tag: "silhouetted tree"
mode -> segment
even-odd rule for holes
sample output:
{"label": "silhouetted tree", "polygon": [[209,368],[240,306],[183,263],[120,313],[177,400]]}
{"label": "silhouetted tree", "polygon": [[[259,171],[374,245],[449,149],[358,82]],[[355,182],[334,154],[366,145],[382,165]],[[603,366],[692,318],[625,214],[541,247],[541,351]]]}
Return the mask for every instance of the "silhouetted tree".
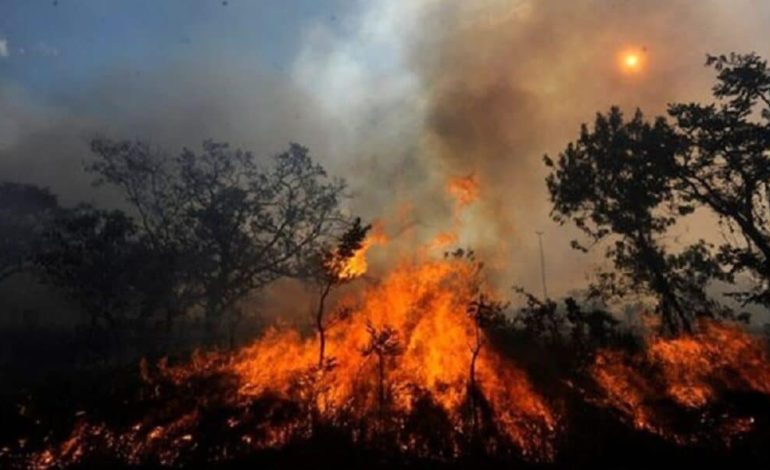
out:
{"label": "silhouetted tree", "polygon": [[707,63],[719,73],[712,92],[719,102],[706,105],[695,103],[671,105],[668,112],[674,122],[673,126],[683,142],[677,149],[674,162],[675,187],[685,202],[710,208],[736,237],[721,246],[719,259],[734,273],[745,272],[753,275],[758,282],[755,288],[738,296],[745,302],[756,302],[770,307],[770,71],[765,60],[754,54],[741,55],[733,54],[727,56],[708,56]]}
{"label": "silhouetted tree", "polygon": [[203,307],[208,325],[212,330],[225,314],[237,315],[236,303],[250,292],[284,276],[299,275],[307,259],[335,234],[345,219],[337,208],[345,186],[342,181],[328,179],[323,168],[312,161],[306,148],[295,144],[270,160],[269,165],[261,165],[252,153],[230,148],[227,144],[206,141],[200,154],[186,148],[177,157],[170,157],[142,142],[116,142],[100,139],[92,142],[92,150],[99,158],[89,169],[99,175],[97,182],[110,184],[121,189],[137,216],[142,234],[155,251],[169,255],[173,260],[169,267],[176,270],[176,289],[190,291],[186,297]]}
{"label": "silhouetted tree", "polygon": [[477,298],[469,304],[467,311],[468,315],[472,321],[474,330],[473,343],[468,345],[471,353],[471,359],[469,369],[468,392],[470,419],[471,438],[475,439],[478,435],[477,431],[478,427],[478,413],[479,393],[476,377],[476,368],[478,359],[485,341],[482,330],[487,327],[500,321],[500,319],[506,306],[503,303],[489,299],[486,295],[480,293]]}
{"label": "silhouetted tree", "polygon": [[573,297],[567,297],[564,301],[566,309],[566,317],[571,325],[571,339],[574,346],[579,349],[583,349],[587,347],[601,347],[606,346],[619,321],[607,312],[601,309],[595,308],[585,311]]}
{"label": "silhouetted tree", "polygon": [[0,282],[18,273],[31,266],[35,254],[40,247],[41,237],[45,230],[47,225],[54,216],[58,208],[57,198],[47,190],[32,185],[6,182],[0,184]]}
{"label": "silhouetted tree", "polygon": [[519,287],[515,287],[514,291],[525,298],[525,305],[518,310],[513,320],[514,325],[519,325],[529,338],[541,341],[548,339],[552,344],[556,344],[560,339],[564,323],[564,318],[558,310],[557,303],[549,299],[543,300]]}
{"label": "silhouetted tree", "polygon": [[[597,241],[612,235],[618,235],[618,241],[607,252],[618,270],[634,283],[644,285],[658,296],[658,308],[668,329],[689,328],[691,315],[730,314],[705,294],[703,287],[710,279],[733,281],[737,273],[748,273],[757,280],[753,288],[733,293],[744,303],[752,302],[770,306],[770,71],[765,60],[754,54],[709,56],[706,63],[717,71],[717,81],[712,90],[717,103],[705,105],[696,103],[670,105],[668,112],[671,123],[661,116],[648,123],[638,111],[632,120],[626,122],[616,107],[606,116],[599,114],[591,132],[584,125],[579,139],[560,154],[557,163],[546,157],[546,164],[554,169],[547,181],[553,202],[555,219],[561,222],[570,219]],[[699,207],[709,208],[734,237],[720,246],[715,257],[713,247],[702,241],[677,255],[666,254],[659,238],[678,217],[691,213]],[[605,274],[602,284],[622,293],[617,276]]]}
{"label": "silhouetted tree", "polygon": [[[613,261],[616,272],[602,274],[596,291],[621,296],[631,291],[646,290],[657,297],[657,311],[662,317],[665,328],[671,332],[691,329],[693,316],[710,315],[720,308],[704,293],[705,283],[699,273],[727,279],[708,254],[707,245],[702,241],[679,255],[668,254],[659,239],[679,216],[692,212],[693,206],[681,202],[675,191],[675,155],[685,149],[680,137],[661,117],[648,124],[639,110],[630,121],[625,121],[619,109],[613,107],[607,116],[598,113],[593,129],[583,126],[578,140],[570,144],[555,162],[545,156],[546,165],[554,169],[546,180],[553,204],[553,218],[561,224],[571,220],[596,243],[609,238],[615,241],[606,249],[606,256]],[[576,241],[572,241],[575,248],[587,250]]]}
{"label": "silhouetted tree", "polygon": [[326,330],[328,326],[325,322],[325,303],[333,287],[346,283],[353,279],[356,273],[350,273],[349,262],[362,247],[367,234],[371,228],[371,224],[363,225],[360,218],[355,218],[352,223],[342,235],[334,248],[323,250],[314,264],[312,275],[319,286],[319,302],[316,309],[315,316],[316,331],[319,337],[319,355],[318,364],[319,370],[323,370],[326,340]]}
{"label": "silhouetted tree", "polygon": [[44,243],[37,259],[45,274],[46,279],[63,290],[67,295],[79,304],[88,316],[92,334],[105,327],[118,338],[118,328],[131,312],[137,312],[143,296],[139,286],[144,284],[142,266],[146,258],[133,221],[122,212],[98,210],[88,206],[79,206],[58,216],[45,235]]}

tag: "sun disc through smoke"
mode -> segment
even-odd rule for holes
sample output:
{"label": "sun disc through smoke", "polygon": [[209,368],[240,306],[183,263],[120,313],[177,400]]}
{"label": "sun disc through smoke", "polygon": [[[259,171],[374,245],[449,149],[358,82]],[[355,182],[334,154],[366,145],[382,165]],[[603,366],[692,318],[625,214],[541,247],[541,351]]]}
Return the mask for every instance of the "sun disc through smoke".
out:
{"label": "sun disc through smoke", "polygon": [[635,51],[626,51],[621,54],[621,66],[623,70],[627,73],[635,73],[639,72],[642,68],[643,64],[642,56],[639,52]]}

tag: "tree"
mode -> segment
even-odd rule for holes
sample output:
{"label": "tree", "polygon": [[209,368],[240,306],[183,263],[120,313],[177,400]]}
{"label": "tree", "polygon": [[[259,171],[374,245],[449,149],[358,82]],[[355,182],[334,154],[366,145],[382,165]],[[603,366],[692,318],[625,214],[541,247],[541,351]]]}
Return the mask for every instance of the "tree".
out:
{"label": "tree", "polygon": [[143,142],[113,141],[99,139],[92,142],[92,149],[99,159],[89,167],[99,177],[96,182],[119,188],[137,215],[141,232],[155,251],[168,254],[174,261],[171,266],[176,270],[176,290],[190,293],[184,297],[203,308],[207,324],[212,331],[225,315],[238,316],[237,302],[253,290],[258,289],[283,276],[297,276],[304,272],[306,261],[337,233],[346,221],[338,207],[345,187],[342,181],[329,179],[321,166],[313,162],[305,148],[296,144],[272,158],[269,165],[261,165],[252,153],[230,148],[228,144],[205,141],[200,154],[186,148],[177,157],[171,157]]}
{"label": "tree", "polygon": [[714,67],[718,74],[712,91],[718,103],[705,105],[695,103],[671,105],[668,111],[677,132],[685,144],[676,150],[674,173],[676,189],[687,203],[709,207],[732,232],[741,236],[720,246],[720,261],[729,267],[732,273],[748,272],[758,281],[756,287],[738,295],[745,302],[754,302],[770,307],[770,71],[765,60],[754,54],[732,55],[708,56],[707,65]]}
{"label": "tree", "polygon": [[[765,61],[755,54],[707,57],[707,64],[718,72],[713,91],[716,103],[706,105],[694,103],[669,105],[668,113],[671,123],[661,116],[648,123],[639,112],[625,123],[619,110],[614,107],[607,116],[599,115],[591,132],[584,125],[579,139],[562,153],[556,163],[546,156],[546,164],[554,169],[547,181],[553,202],[555,219],[562,222],[569,218],[597,241],[615,234],[620,240],[607,252],[618,270],[634,283],[641,283],[657,295],[659,309],[669,329],[689,328],[688,310],[696,315],[710,312],[722,315],[731,313],[706,296],[703,286],[711,279],[733,282],[738,273],[747,273],[757,281],[752,288],[732,293],[745,304],[750,302],[770,306],[770,72]],[[658,238],[680,217],[688,214],[701,207],[711,210],[728,232],[728,240],[717,249],[701,241],[677,255],[666,254]],[[618,277],[608,273],[603,276],[605,288],[618,281]]]}
{"label": "tree", "polygon": [[468,393],[470,416],[471,439],[478,437],[477,432],[479,422],[478,417],[479,391],[476,376],[476,367],[478,359],[484,344],[483,329],[495,323],[499,323],[506,305],[498,301],[490,300],[486,295],[479,293],[477,298],[468,305],[467,313],[472,322],[474,331],[473,342],[469,347],[471,354],[471,359],[469,369]]}
{"label": "tree", "polygon": [[619,321],[605,311],[597,308],[593,308],[585,312],[573,297],[567,297],[564,301],[566,309],[566,317],[572,326],[571,333],[571,339],[574,346],[581,350],[587,346],[596,347],[602,347],[606,346],[611,335],[619,323]]}
{"label": "tree", "polygon": [[139,287],[144,276],[143,264],[146,259],[133,221],[120,211],[102,211],[83,205],[65,212],[56,218],[45,235],[44,242],[36,260],[42,268],[47,280],[62,289],[66,294],[80,305],[88,316],[92,334],[105,327],[117,335],[119,327],[130,312],[137,311],[142,298]]}
{"label": "tree", "polygon": [[519,324],[528,337],[539,341],[543,341],[548,337],[552,344],[557,344],[561,336],[561,332],[564,322],[564,318],[557,310],[557,303],[552,300],[548,299],[541,300],[536,296],[520,287],[514,287],[514,291],[525,299],[525,305],[518,309],[514,318],[514,324]]}
{"label": "tree", "polygon": [[0,184],[0,282],[30,267],[35,253],[39,248],[42,235],[46,229],[47,225],[58,209],[57,198],[47,190],[31,185],[6,182]]}
{"label": "tree", "polygon": [[[560,223],[571,221],[596,243],[610,238],[615,241],[604,251],[622,278],[613,273],[604,273],[600,278],[600,291],[623,296],[631,289],[645,289],[657,298],[656,310],[662,316],[664,327],[670,332],[691,329],[693,316],[712,314],[715,305],[703,291],[705,284],[694,274],[707,267],[708,274],[721,275],[710,258],[703,256],[707,251],[705,242],[701,242],[680,255],[670,255],[659,240],[680,215],[692,212],[693,206],[678,200],[675,183],[675,156],[685,148],[682,138],[660,117],[649,124],[638,109],[631,121],[625,121],[619,108],[612,108],[607,116],[598,113],[592,130],[583,124],[578,140],[568,145],[556,162],[545,156],[546,165],[554,169],[546,179],[553,206],[553,218]],[[578,242],[573,241],[573,247],[585,250]]]}
{"label": "tree", "polygon": [[363,225],[360,218],[355,218],[349,228],[343,233],[334,249],[323,249],[319,260],[312,265],[317,269],[313,276],[319,287],[319,301],[315,315],[316,330],[319,337],[319,354],[318,369],[323,371],[326,339],[325,333],[328,326],[324,321],[325,309],[325,302],[333,287],[349,282],[356,277],[357,273],[350,273],[349,262],[362,247],[367,234],[371,228],[371,224]]}
{"label": "tree", "polygon": [[386,399],[385,378],[385,370],[386,360],[390,357],[394,357],[403,353],[403,348],[399,336],[398,331],[388,325],[384,325],[378,328],[367,320],[366,327],[367,332],[369,335],[369,342],[363,349],[362,354],[365,358],[374,354],[377,358],[377,371],[378,399],[380,420],[384,420],[384,415]]}

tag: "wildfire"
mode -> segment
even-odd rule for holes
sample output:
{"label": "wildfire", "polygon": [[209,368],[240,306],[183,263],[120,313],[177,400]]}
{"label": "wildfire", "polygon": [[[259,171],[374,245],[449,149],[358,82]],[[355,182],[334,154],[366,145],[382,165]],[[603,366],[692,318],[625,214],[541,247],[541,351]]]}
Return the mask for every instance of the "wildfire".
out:
{"label": "wildfire", "polygon": [[[328,328],[327,359],[322,368],[318,364],[318,342],[314,336],[304,336],[295,330],[274,328],[233,356],[215,352],[194,354],[189,363],[171,367],[163,360],[154,368],[143,362],[140,373],[154,394],[170,385],[191,392],[192,408],[182,408],[176,402],[122,430],[99,423],[80,422],[63,444],[38,454],[34,467],[48,468],[76,463],[95,449],[108,449],[132,464],[153,458],[168,466],[181,462],[201,438],[200,417],[209,408],[233,410],[225,425],[228,433],[236,433],[235,448],[224,447],[224,452],[278,448],[297,438],[307,438],[316,424],[325,423],[358,430],[356,440],[375,443],[379,434],[387,432],[399,437],[399,447],[417,455],[445,455],[448,459],[459,454],[473,431],[468,427],[470,350],[477,331],[466,310],[477,294],[475,289],[478,266],[469,261],[452,258],[401,264],[379,283],[369,286],[361,296],[342,300],[340,307],[349,313]],[[475,366],[475,379],[487,429],[479,426],[498,437],[485,441],[489,450],[510,445],[531,460],[551,459],[558,420],[542,396],[537,393],[524,372],[489,346],[482,349]],[[436,430],[412,415],[428,411],[442,415],[446,426]],[[441,448],[436,448],[436,433],[441,433]]]}
{"label": "wildfire", "polygon": [[[469,258],[450,256],[434,259],[426,249],[397,264],[384,277],[339,299],[324,323],[324,335],[271,327],[256,341],[234,353],[196,352],[187,363],[171,366],[164,360],[153,366],[142,360],[140,370],[149,410],[129,423],[108,423],[79,416],[68,438],[33,455],[31,468],[56,468],[77,465],[95,453],[105,453],[132,466],[150,462],[171,466],[224,460],[266,449],[278,449],[312,437],[324,426],[342,430],[355,445],[379,445],[386,438],[402,452],[419,457],[453,459],[477,442],[490,454],[500,455],[511,450],[533,462],[553,461],[558,431],[569,426],[530,382],[529,375],[510,358],[498,352],[468,310],[481,296],[480,265]],[[594,385],[585,390],[585,400],[612,411],[636,429],[652,432],[681,445],[693,443],[705,434],[703,422],[712,423],[709,429],[726,443],[754,429],[752,414],[727,412],[712,407],[727,393],[757,393],[770,396],[770,363],[765,345],[738,327],[706,321],[695,334],[672,338],[653,337],[642,351],[599,349],[590,368],[578,378]],[[358,250],[331,271],[346,281],[363,275],[368,269],[367,253],[372,247],[389,243],[382,223],[375,223]],[[455,199],[458,212],[478,197],[479,182],[473,176],[451,180],[446,189]],[[456,242],[460,217],[455,217],[452,230],[437,235],[427,248],[443,247]],[[691,419],[683,427],[670,418],[672,407]]]}

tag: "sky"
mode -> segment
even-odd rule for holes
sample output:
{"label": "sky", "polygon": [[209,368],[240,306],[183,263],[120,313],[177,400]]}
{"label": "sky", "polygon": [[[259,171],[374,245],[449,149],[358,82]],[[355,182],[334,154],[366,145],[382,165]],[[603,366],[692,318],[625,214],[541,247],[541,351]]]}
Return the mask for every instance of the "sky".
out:
{"label": "sky", "polygon": [[[0,0],[0,180],[24,181],[50,187],[68,204],[83,200],[100,205],[115,204],[114,195],[96,192],[82,169],[89,139],[98,136],[147,140],[172,149],[197,146],[205,138],[224,140],[267,156],[296,141],[308,146],[317,160],[350,182],[352,212],[389,221],[391,232],[410,232],[404,244],[428,240],[439,231],[457,229],[460,243],[475,247],[509,283],[539,289],[539,259],[535,231],[544,231],[549,288],[556,294],[583,285],[598,261],[571,251],[568,241],[577,234],[550,221],[542,155],[558,153],[596,113],[617,104],[629,113],[639,106],[649,115],[661,113],[673,101],[708,100],[712,74],[703,66],[706,53],[757,52],[770,58],[770,2],[763,0],[329,0]],[[460,229],[444,188],[448,179],[473,175],[481,184],[480,200],[463,215]],[[640,54],[641,69],[631,74],[619,64],[624,50]],[[680,230],[697,232],[698,224]]]}

